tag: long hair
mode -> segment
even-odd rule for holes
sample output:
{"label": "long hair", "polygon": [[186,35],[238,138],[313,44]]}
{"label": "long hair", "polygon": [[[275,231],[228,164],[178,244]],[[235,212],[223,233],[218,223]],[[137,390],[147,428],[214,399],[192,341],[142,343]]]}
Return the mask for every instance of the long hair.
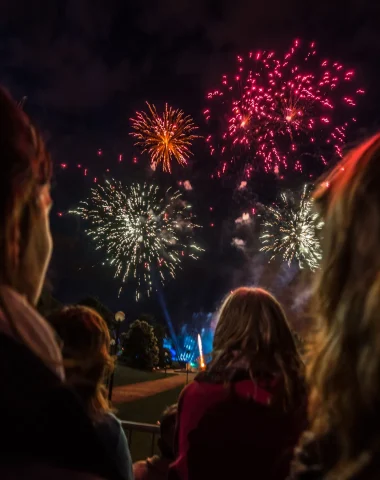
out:
{"label": "long hair", "polygon": [[96,422],[103,414],[111,410],[107,397],[107,393],[104,383],[106,376],[112,372],[114,367],[114,358],[109,354],[110,344],[110,336],[106,321],[95,311],[85,306],[70,306],[48,316],[48,321],[56,331],[64,346],[62,351],[65,367],[67,383],[73,387],[82,399],[89,415]]}
{"label": "long hair", "polygon": [[257,288],[239,288],[230,294],[224,302],[221,308],[213,342],[213,359],[211,363],[211,369],[222,363],[227,366],[239,363],[241,361],[245,362],[250,376],[253,380],[270,375],[280,375],[284,388],[281,400],[285,408],[292,406],[300,392],[301,379],[303,365],[285,315],[281,306],[273,296],[265,290]]}
{"label": "long hair", "polygon": [[9,286],[27,296],[30,302],[34,303],[36,299],[32,298],[31,292],[33,291],[40,269],[29,246],[31,236],[39,233],[35,231],[36,219],[39,213],[39,209],[37,200],[40,187],[50,183],[52,164],[43,142],[37,131],[32,125],[25,114],[4,90],[0,86],[0,161],[1,165],[0,184],[0,282]]}
{"label": "long hair", "polygon": [[314,309],[316,320],[316,329],[311,342],[307,373],[310,389],[309,413],[312,430],[320,437],[332,431],[337,439],[339,455],[335,463],[339,478],[345,478],[341,472],[366,451],[371,451],[380,440],[380,268],[380,133],[352,151],[321,183],[314,196],[325,223],[323,235],[323,258],[314,295]]}

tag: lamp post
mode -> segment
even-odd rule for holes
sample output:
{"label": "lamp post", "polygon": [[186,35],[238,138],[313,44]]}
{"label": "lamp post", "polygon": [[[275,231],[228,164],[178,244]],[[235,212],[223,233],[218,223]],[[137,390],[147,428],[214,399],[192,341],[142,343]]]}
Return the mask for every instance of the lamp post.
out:
{"label": "lamp post", "polygon": [[[125,316],[124,312],[120,311],[119,311],[115,313],[116,331],[116,336],[115,340],[111,340],[110,344],[111,348],[111,353],[113,349],[113,353],[115,356],[117,355],[119,340],[121,323],[125,320]],[[115,367],[112,373],[109,384],[108,397],[109,400],[112,400],[112,394],[114,379],[114,375],[117,364],[117,358],[116,358]]]}
{"label": "lamp post", "polygon": [[168,357],[168,353],[166,350],[164,353],[164,361],[165,377],[167,374],[167,367]]}

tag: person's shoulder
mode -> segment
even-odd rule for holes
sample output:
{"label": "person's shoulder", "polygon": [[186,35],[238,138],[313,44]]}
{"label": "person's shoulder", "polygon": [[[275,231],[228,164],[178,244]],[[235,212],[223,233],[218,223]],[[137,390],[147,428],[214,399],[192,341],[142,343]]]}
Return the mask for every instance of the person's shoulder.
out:
{"label": "person's shoulder", "polygon": [[99,436],[104,439],[106,437],[112,444],[116,448],[119,442],[120,438],[124,433],[122,427],[121,421],[111,412],[105,412],[99,420],[95,423],[95,427],[97,431]]}
{"label": "person's shoulder", "polygon": [[102,428],[116,432],[124,432],[121,421],[114,413],[110,412],[105,412],[102,416],[101,421],[100,419],[99,423],[101,427]]}
{"label": "person's shoulder", "polygon": [[182,391],[181,390],[181,395],[184,395],[189,392],[192,392],[198,389],[198,382],[195,380],[193,381],[184,387]]}
{"label": "person's shoulder", "polygon": [[[5,334],[0,331],[0,371],[2,379],[6,379],[7,375],[12,378],[12,384],[15,385],[19,382],[24,386],[32,385],[35,389],[40,388],[44,390],[54,385],[59,385],[63,383],[44,363],[41,359],[36,356],[32,351],[20,342]],[[29,374],[25,376],[25,368],[26,364]]]}
{"label": "person's shoulder", "polygon": [[199,381],[195,379],[183,389],[179,397],[178,404],[178,411],[181,411],[184,407],[192,409],[201,408],[211,402],[212,403],[219,400],[224,393],[225,389],[222,384],[215,384],[208,382]]}
{"label": "person's shoulder", "polygon": [[119,418],[113,413],[109,411],[104,413],[103,422],[116,428],[122,428],[122,424]]}
{"label": "person's shoulder", "polygon": [[182,390],[179,398],[179,402],[185,398],[187,399],[192,397],[197,396],[206,389],[207,390],[208,385],[207,383],[199,382],[196,377],[192,382],[185,386],[183,390]]}

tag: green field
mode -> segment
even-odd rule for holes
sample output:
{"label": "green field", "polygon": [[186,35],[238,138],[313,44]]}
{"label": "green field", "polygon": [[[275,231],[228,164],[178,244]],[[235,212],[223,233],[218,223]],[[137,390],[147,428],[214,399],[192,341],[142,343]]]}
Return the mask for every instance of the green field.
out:
{"label": "green field", "polygon": [[[177,402],[180,393],[183,387],[181,386],[174,389],[170,390],[148,397],[135,401],[117,405],[117,415],[121,420],[125,420],[138,422],[155,424],[159,419],[162,412],[166,407]],[[133,461],[141,460],[150,455],[152,437],[149,433],[134,432],[131,439],[130,446]]]}
{"label": "green field", "polygon": [[134,369],[121,364],[118,364],[115,370],[114,382],[114,386],[120,386],[133,384],[148,381],[161,379],[170,376],[175,375],[172,373],[167,373],[166,376],[164,371],[155,372],[151,372]]}

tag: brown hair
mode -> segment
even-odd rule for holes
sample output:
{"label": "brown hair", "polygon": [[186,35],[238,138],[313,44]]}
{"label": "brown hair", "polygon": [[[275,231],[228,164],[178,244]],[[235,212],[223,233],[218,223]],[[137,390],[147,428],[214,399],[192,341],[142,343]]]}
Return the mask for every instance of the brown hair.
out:
{"label": "brown hair", "polygon": [[310,357],[307,370],[307,374],[311,389],[309,410],[312,430],[319,436],[332,432],[336,435],[339,456],[336,460],[334,475],[345,478],[343,471],[365,451],[371,451],[380,440],[378,419],[380,402],[380,168],[380,133],[352,151],[323,181],[315,193],[315,200],[324,218],[323,258],[314,295],[314,309],[317,323],[310,347]]}
{"label": "brown hair", "polygon": [[49,183],[51,176],[51,160],[45,149],[43,141],[24,113],[4,90],[0,86],[0,160],[1,164],[0,187],[0,282],[10,286],[22,293],[27,295],[30,302],[34,304],[36,300],[31,293],[35,287],[36,277],[40,269],[29,248],[29,244],[32,233],[39,234],[33,231],[39,211],[37,200],[40,187]]}
{"label": "brown hair", "polygon": [[174,450],[175,432],[178,408],[177,404],[173,404],[165,409],[161,416],[159,421],[160,429],[160,438],[158,444],[160,450],[163,457],[174,460],[175,458]]}
{"label": "brown hair", "polygon": [[291,406],[300,392],[302,369],[302,362],[284,312],[277,300],[267,291],[257,288],[238,288],[227,297],[222,306],[215,332],[213,344],[213,360],[211,364],[211,368],[221,362],[231,365],[236,362],[243,360],[247,362],[248,370],[252,379],[263,376],[280,374],[284,385],[284,391],[281,399],[285,408]]}
{"label": "brown hair", "polygon": [[102,414],[111,410],[107,397],[107,393],[104,383],[105,377],[114,369],[114,358],[109,354],[110,344],[110,336],[107,324],[97,312],[87,307],[81,306],[71,306],[49,315],[48,320],[56,331],[63,343],[63,355],[65,366],[67,383],[71,385],[78,393],[84,402],[90,417],[95,421],[101,418]]}

